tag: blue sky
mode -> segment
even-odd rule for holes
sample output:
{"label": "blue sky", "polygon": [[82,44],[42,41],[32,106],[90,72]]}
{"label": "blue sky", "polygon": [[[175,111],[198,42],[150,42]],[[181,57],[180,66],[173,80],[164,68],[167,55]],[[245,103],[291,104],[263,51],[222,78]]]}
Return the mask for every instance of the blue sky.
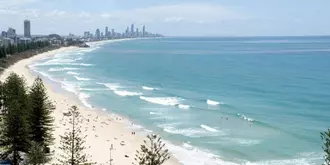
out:
{"label": "blue sky", "polygon": [[94,32],[96,28],[100,28],[103,32],[105,25],[118,31],[124,31],[126,27],[132,23],[139,27],[145,24],[148,31],[157,32],[170,36],[267,36],[310,35],[330,35],[330,0],[0,0],[0,30],[6,30],[9,26],[17,29],[18,33],[23,33],[23,20],[27,18],[31,20],[33,34],[43,34],[56,33],[64,35],[70,33],[80,35],[87,30]]}

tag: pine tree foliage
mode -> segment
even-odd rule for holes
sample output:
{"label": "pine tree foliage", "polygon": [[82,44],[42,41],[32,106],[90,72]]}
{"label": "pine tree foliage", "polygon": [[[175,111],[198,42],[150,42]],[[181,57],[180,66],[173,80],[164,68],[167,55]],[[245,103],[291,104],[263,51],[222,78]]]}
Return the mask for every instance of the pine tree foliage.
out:
{"label": "pine tree foliage", "polygon": [[60,149],[64,152],[60,155],[61,158],[57,160],[62,164],[60,165],[74,165],[83,164],[87,163],[87,155],[83,152],[86,148],[84,145],[86,136],[82,136],[81,126],[78,124],[82,122],[82,117],[79,112],[78,108],[76,106],[72,106],[69,110],[70,116],[69,125],[71,126],[70,131],[65,133],[64,136],[61,136],[61,145]]}
{"label": "pine tree foliage", "polygon": [[28,159],[27,164],[32,165],[41,165],[46,163],[50,161],[50,158],[46,156],[45,152],[45,147],[43,145],[36,142],[31,142],[31,146],[29,152],[28,150],[27,157]]}
{"label": "pine tree foliage", "polygon": [[54,139],[52,135],[54,118],[50,115],[55,108],[48,98],[44,85],[40,77],[36,78],[30,90],[29,97],[30,107],[31,105],[31,110],[28,117],[29,121],[31,138],[31,141],[34,141],[43,146],[46,148],[49,148],[49,145],[53,144]]}
{"label": "pine tree foliage", "polygon": [[165,145],[161,140],[161,138],[154,134],[147,136],[148,142],[145,139],[144,141],[144,145],[141,145],[140,151],[137,151],[135,160],[137,163],[137,165],[160,165],[162,164],[169,159],[170,159],[169,153],[167,149],[165,149]]}
{"label": "pine tree foliage", "polygon": [[323,142],[323,151],[325,152],[325,156],[324,157],[325,161],[324,165],[330,165],[330,129],[329,129],[326,131],[321,133],[321,137]]}
{"label": "pine tree foliage", "polygon": [[2,91],[3,95],[2,99],[2,118],[3,120],[0,127],[1,134],[0,141],[0,146],[4,148],[5,152],[5,155],[12,155],[12,163],[16,164],[21,161],[21,153],[26,153],[29,148],[29,135],[27,118],[28,108],[29,108],[28,104],[28,100],[25,83],[24,79],[20,77],[16,74],[12,73],[6,80],[2,87]]}

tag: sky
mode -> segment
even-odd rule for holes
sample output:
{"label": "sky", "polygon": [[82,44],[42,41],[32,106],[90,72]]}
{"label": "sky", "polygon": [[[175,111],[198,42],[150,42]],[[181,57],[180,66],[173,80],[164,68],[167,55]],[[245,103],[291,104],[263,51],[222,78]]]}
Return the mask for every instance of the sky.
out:
{"label": "sky", "polygon": [[71,33],[82,36],[84,31],[91,31],[93,34],[98,27],[103,32],[106,26],[118,32],[123,32],[130,24],[134,23],[136,27],[141,29],[145,24],[147,31],[160,33],[169,36],[289,36],[312,35],[330,35],[330,0],[0,0],[0,31],[6,30],[10,27],[16,28],[18,35],[23,33],[23,20],[28,18],[31,22],[31,34],[49,34],[53,33],[64,35]]}

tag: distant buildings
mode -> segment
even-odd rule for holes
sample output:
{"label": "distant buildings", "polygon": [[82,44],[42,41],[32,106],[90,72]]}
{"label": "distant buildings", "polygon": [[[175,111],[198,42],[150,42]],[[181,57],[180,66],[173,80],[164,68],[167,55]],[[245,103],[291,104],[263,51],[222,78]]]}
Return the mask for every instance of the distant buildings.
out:
{"label": "distant buildings", "polygon": [[142,37],[145,37],[145,26],[144,24],[142,31]]}
{"label": "distant buildings", "polygon": [[27,38],[31,38],[31,24],[29,20],[25,20],[24,23],[24,37]]}
{"label": "distant buildings", "polygon": [[95,33],[95,37],[98,39],[100,39],[100,30],[98,28]]}
{"label": "distant buildings", "polygon": [[16,38],[17,37],[16,30],[10,27],[9,29],[8,27],[7,33],[8,34],[6,34],[8,38]]}
{"label": "distant buildings", "polygon": [[107,25],[105,28],[105,35],[106,39],[108,37],[110,37]]}
{"label": "distant buildings", "polygon": [[131,24],[131,34],[130,34],[132,38],[134,35],[134,24]]}
{"label": "distant buildings", "polygon": [[133,38],[152,37],[163,37],[162,35],[158,34],[154,34],[146,31],[146,27],[144,24],[141,29],[139,28],[135,28],[134,30],[134,24],[131,24],[130,28],[129,26],[128,26],[125,31],[121,33],[115,32],[115,29],[111,29],[111,31],[108,26],[105,26],[104,31],[105,32],[101,32],[98,28],[97,30],[96,28],[95,35],[91,34],[89,31],[85,31],[83,36],[82,39],[84,41],[93,41],[110,39],[127,38]]}
{"label": "distant buildings", "polygon": [[90,38],[90,32],[89,31],[85,31],[84,34],[84,38]]}
{"label": "distant buildings", "polygon": [[140,36],[139,33],[139,29],[137,27],[136,30],[135,37],[139,37]]}

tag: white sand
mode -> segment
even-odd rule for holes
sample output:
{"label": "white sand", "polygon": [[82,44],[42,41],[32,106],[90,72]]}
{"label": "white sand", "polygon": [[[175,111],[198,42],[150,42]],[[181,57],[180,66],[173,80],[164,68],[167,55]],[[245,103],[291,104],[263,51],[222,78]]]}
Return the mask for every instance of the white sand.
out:
{"label": "white sand", "polygon": [[[66,112],[73,105],[77,105],[85,121],[81,123],[83,133],[87,136],[85,145],[87,146],[86,153],[90,156],[89,160],[92,162],[96,162],[96,165],[109,164],[110,154],[109,148],[111,144],[113,144],[112,157],[112,165],[131,165],[134,160],[136,150],[140,148],[140,146],[143,142],[144,136],[136,134],[137,135],[132,135],[130,129],[126,127],[129,121],[119,116],[112,115],[98,110],[89,109],[85,107],[79,102],[62,93],[57,93],[55,88],[50,84],[45,83],[44,81],[50,101],[51,99],[56,107],[56,109],[53,114],[55,119],[55,132],[54,130],[55,143],[51,150],[55,150],[55,154],[51,163],[55,163],[58,156],[61,152],[58,148],[60,145],[60,139],[59,135],[63,135],[68,126],[68,117],[63,117],[63,112]],[[71,50],[80,49],[76,47],[66,47],[37,55],[30,58],[19,61],[4,71],[0,78],[2,82],[12,72],[14,72],[25,77],[27,85],[31,86],[36,76],[29,70],[27,66],[37,60],[52,56],[58,53]],[[170,160],[165,163],[165,165],[175,165],[180,163],[172,157]],[[125,145],[120,145],[122,141]],[[125,157],[126,154],[129,158]]]}

